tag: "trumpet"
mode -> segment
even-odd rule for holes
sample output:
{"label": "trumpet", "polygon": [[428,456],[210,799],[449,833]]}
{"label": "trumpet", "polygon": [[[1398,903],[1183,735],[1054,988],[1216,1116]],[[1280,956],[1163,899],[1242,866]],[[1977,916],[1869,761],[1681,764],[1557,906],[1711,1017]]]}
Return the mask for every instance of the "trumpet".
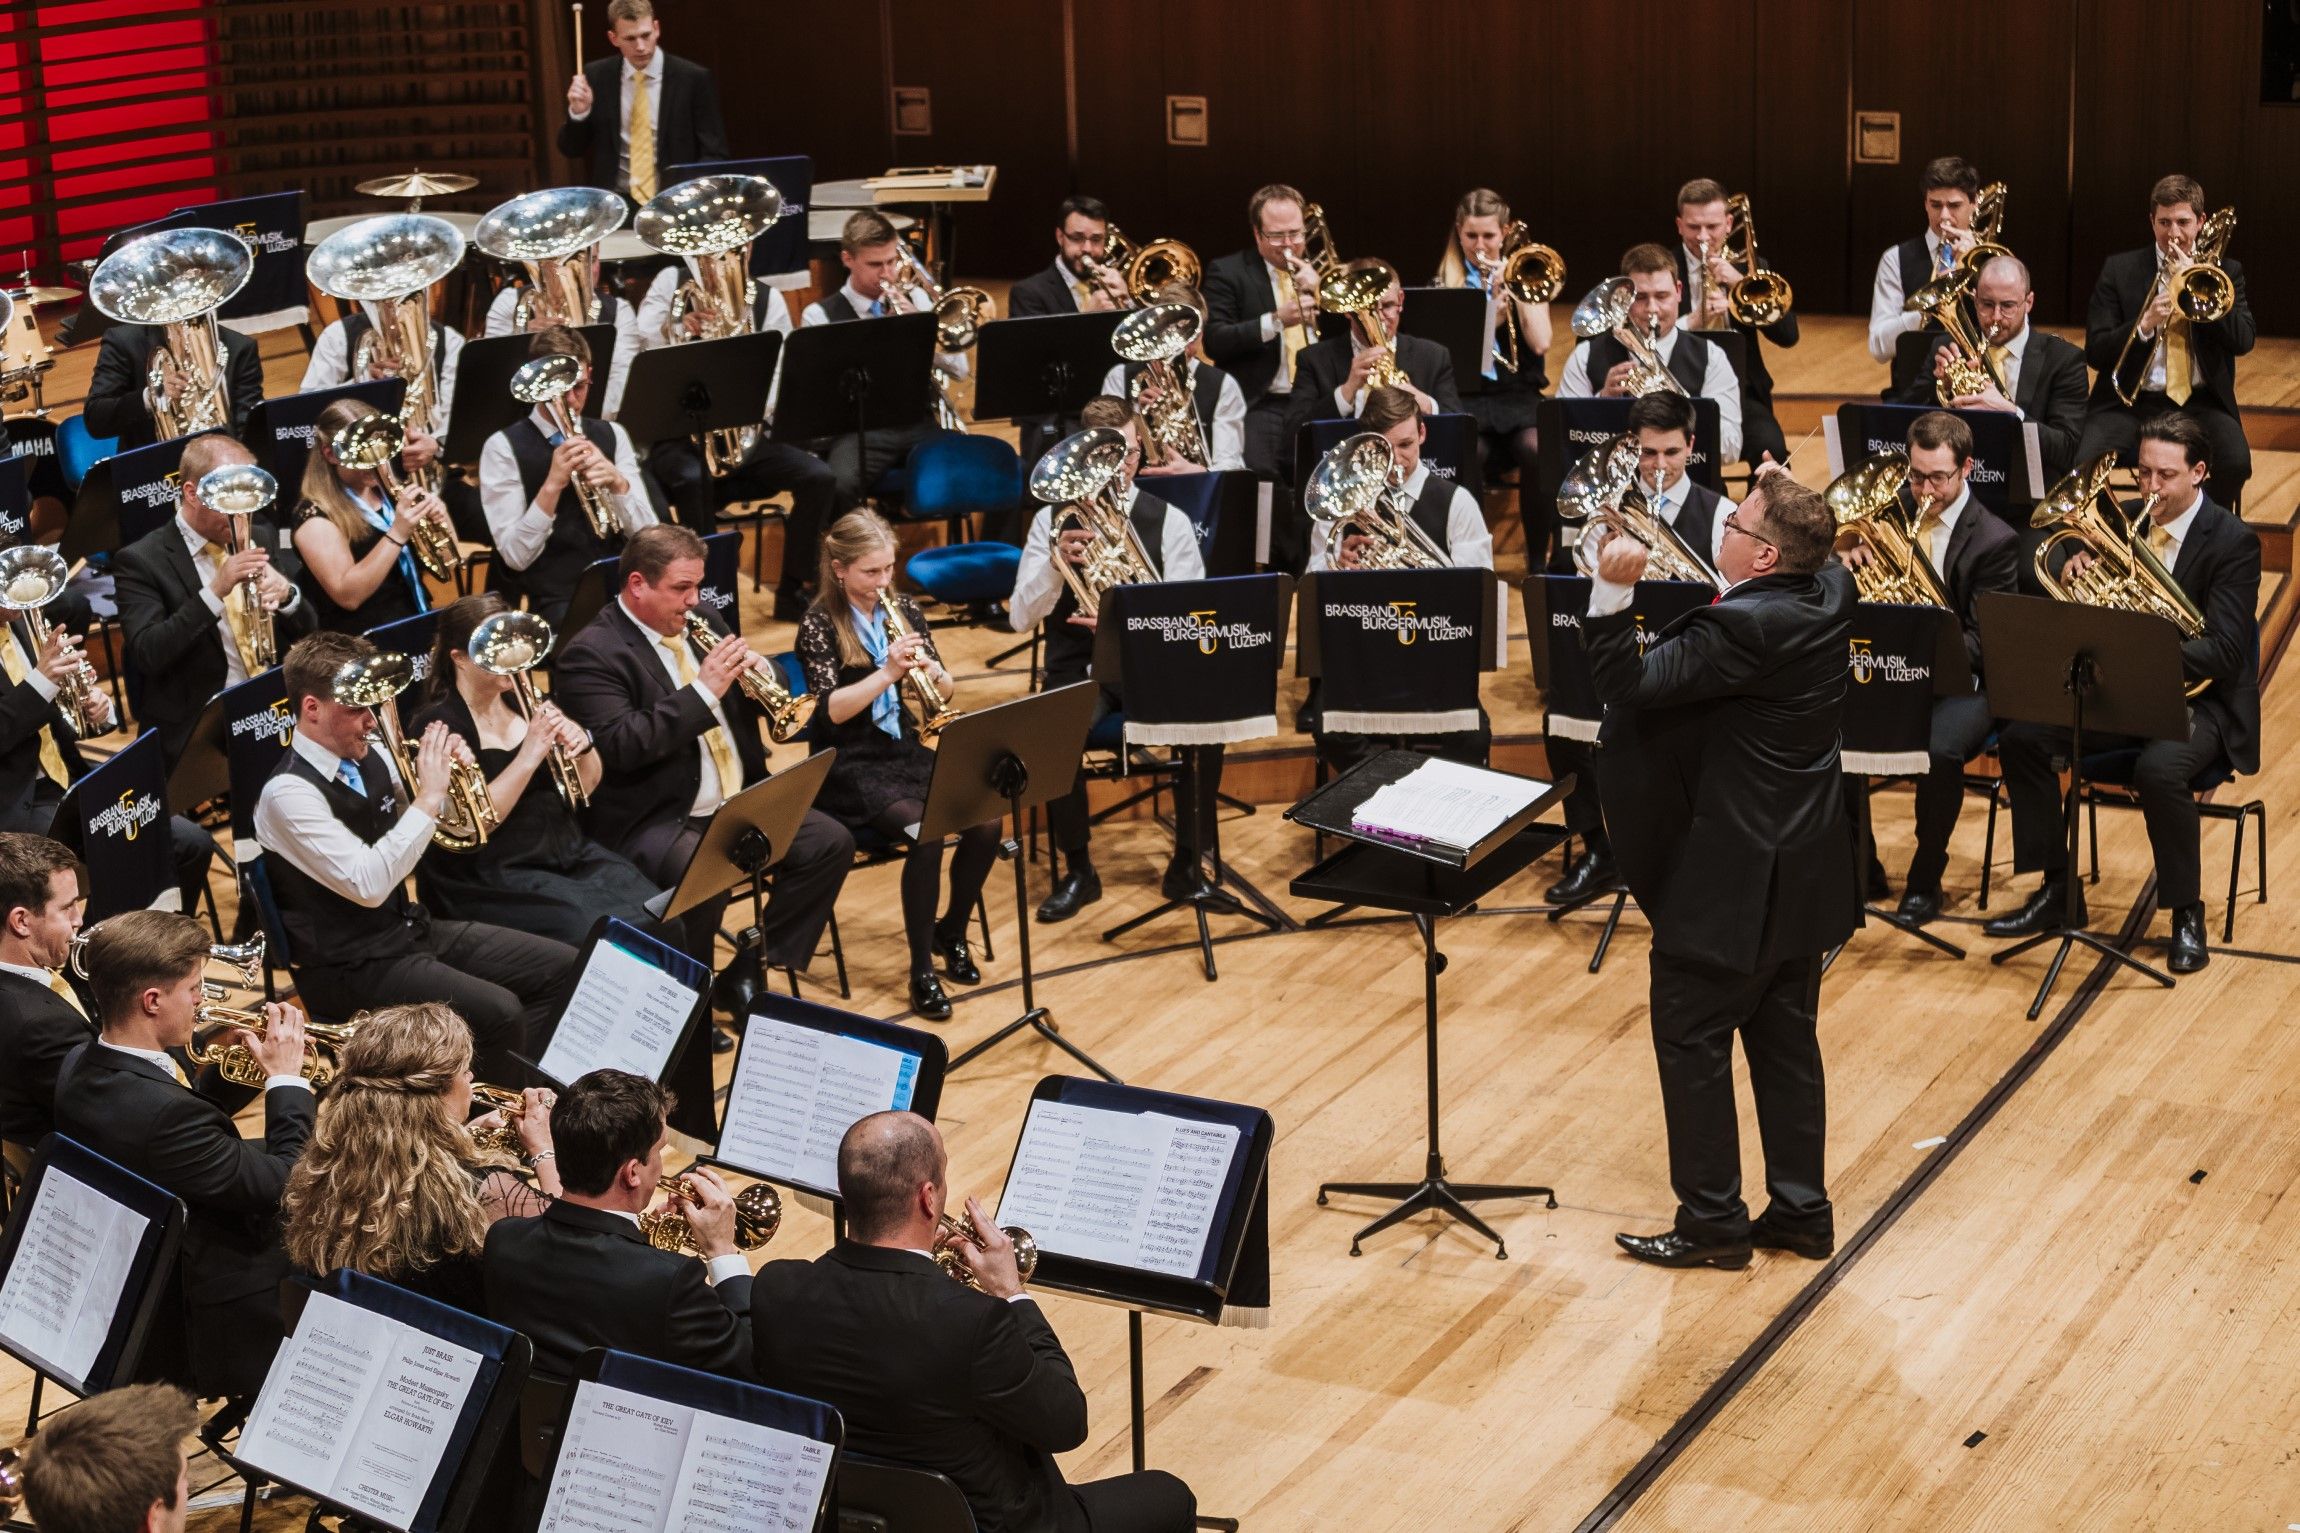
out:
{"label": "trumpet", "polygon": [[1862,601],[1951,607],[1953,602],[1918,533],[1934,502],[1931,496],[1922,497],[1911,511],[1903,513],[1899,497],[1909,478],[1909,463],[1904,453],[1878,453],[1837,478],[1825,489],[1824,498],[1835,519],[1840,544],[1855,538],[1869,550],[1870,558],[1852,571]]}
{"label": "trumpet", "polygon": [[[2041,586],[2056,600],[2157,616],[2173,624],[2185,640],[2201,636],[2207,627],[2201,611],[2140,536],[2159,498],[2148,496],[2129,520],[2109,495],[2116,454],[2111,451],[2082,464],[2054,485],[2032,512],[2031,529],[2051,529],[2032,554],[2032,567]],[[2090,554],[2092,562],[2080,573],[2055,568],[2055,557],[2064,551]],[[2192,698],[2210,687],[2209,681],[2190,683],[2186,694]]]}
{"label": "trumpet", "polygon": [[1395,357],[1395,343],[1379,310],[1387,291],[1400,280],[1394,268],[1379,259],[1365,259],[1330,277],[1321,275],[1317,301],[1322,311],[1351,315],[1369,345],[1381,351],[1365,382],[1369,389],[1383,386],[1413,389],[1412,381]]}
{"label": "trumpet", "polygon": [[[35,544],[23,544],[0,551],[0,610],[22,614],[31,640],[30,666],[37,666],[40,652],[50,640],[51,628],[41,609],[60,596],[69,580],[69,571],[62,557],[52,548]],[[115,723],[110,701],[104,694],[93,669],[82,657],[70,671],[58,693],[55,703],[74,735],[83,739],[104,733]]]}
{"label": "trumpet", "polygon": [[[736,1248],[746,1253],[761,1249],[774,1239],[782,1218],[781,1194],[771,1185],[761,1182],[747,1185],[734,1195]],[[639,1216],[640,1230],[655,1249],[700,1254],[688,1217],[679,1210],[692,1200],[682,1177],[664,1176],[658,1180],[658,1187],[670,1195],[671,1202],[661,1209],[650,1209]]]}
{"label": "trumpet", "polygon": [[[1758,253],[1750,201],[1746,195],[1736,193],[1727,199],[1727,210],[1734,221],[1717,256],[1745,273],[1732,285],[1728,295],[1730,316],[1736,324],[1759,328],[1776,323],[1790,311],[1795,294],[1788,280],[1764,265]],[[1704,240],[1703,258],[1708,255]]]}
{"label": "trumpet", "polygon": [[1143,364],[1128,393],[1144,421],[1144,450],[1160,465],[1177,456],[1204,469],[1210,464],[1210,455],[1188,373],[1186,357],[1202,330],[1203,318],[1195,307],[1181,303],[1161,303],[1137,310],[1119,323],[1112,335],[1112,349],[1121,358]]}
{"label": "trumpet", "polygon": [[[1110,428],[1089,428],[1064,439],[1041,458],[1032,470],[1029,487],[1032,497],[1051,506],[1049,536],[1055,546],[1053,562],[1082,615],[1097,618],[1102,595],[1115,586],[1156,581],[1155,566],[1120,502],[1120,478],[1128,455],[1123,434]],[[1083,567],[1062,556],[1058,546],[1064,533],[1073,529],[1086,531],[1091,537]]]}
{"label": "trumpet", "polygon": [[[908,241],[896,240],[899,263],[892,284],[898,292],[917,294],[926,300],[936,320],[938,352],[948,353],[969,350],[977,340],[982,325],[998,317],[994,299],[979,287],[961,286],[945,290],[910,249]],[[930,370],[937,421],[946,431],[965,432],[968,428],[950,395],[957,379],[937,361]]]}
{"label": "trumpet", "polygon": [[[195,1034],[186,1049],[186,1058],[197,1067],[215,1066],[225,1081],[246,1088],[262,1088],[269,1072],[245,1044],[221,1041],[223,1034],[241,1030],[264,1037],[268,1020],[260,1010],[204,1001],[195,1010]],[[340,1053],[356,1033],[358,1023],[329,1024],[306,1020],[307,1044],[297,1072],[316,1089],[325,1088],[340,1072]]]}
{"label": "trumpet", "polygon": [[[918,734],[929,741],[936,737],[964,711],[950,705],[927,673],[923,663],[913,666],[907,674],[916,701]],[[885,615],[889,646],[909,636],[913,631],[890,594],[882,594],[881,605]]]}
{"label": "trumpet", "polygon": [[1628,278],[1617,276],[1603,280],[1578,302],[1569,321],[1576,336],[1586,341],[1610,334],[1623,346],[1633,366],[1629,381],[1630,395],[1638,397],[1664,390],[1689,397],[1689,390],[1660,362],[1657,323],[1647,333],[1640,333],[1628,321],[1635,294]]}
{"label": "trumpet", "polygon": [[[1524,221],[1513,221],[1503,233],[1500,255],[1495,261],[1477,261],[1481,280],[1489,293],[1500,293],[1520,304],[1545,305],[1553,301],[1562,289],[1567,269],[1563,257],[1551,247],[1531,241]],[[1522,367],[1519,320],[1513,303],[1503,304],[1502,325],[1506,353],[1496,358],[1500,365],[1515,374]]]}
{"label": "trumpet", "polygon": [[[583,382],[585,368],[573,356],[550,354],[530,359],[514,372],[509,388],[515,399],[543,409],[563,439],[585,439],[565,397]],[[585,475],[577,474],[571,482],[582,510],[595,536],[604,543],[626,536],[618,498]]]}
{"label": "trumpet", "polygon": [[253,253],[235,233],[194,228],[155,232],[127,242],[101,261],[91,276],[87,297],[97,310],[117,323],[158,326],[163,332],[151,354],[143,397],[160,440],[234,426],[225,377],[227,355],[217,323],[217,310],[244,287],[253,271]]}
{"label": "trumpet", "polygon": [[[369,323],[351,359],[351,376],[357,381],[378,370],[400,377],[405,385],[398,418],[407,429],[430,432],[437,417],[439,380],[433,365],[437,340],[429,315],[429,288],[462,263],[466,243],[460,231],[449,221],[415,212],[365,219],[322,240],[307,259],[307,278],[321,291],[340,300],[358,303]],[[427,490],[437,489],[438,473],[434,465],[411,475],[412,482]]]}
{"label": "trumpet", "polygon": [[[749,254],[755,240],[781,219],[783,199],[764,177],[731,175],[700,177],[665,190],[640,210],[633,227],[639,238],[653,248],[683,258],[690,274],[673,293],[668,333],[674,344],[690,339],[686,318],[695,316],[700,331],[693,339],[717,339],[753,333],[756,284],[749,274]],[[705,431],[696,438],[711,476],[723,477],[746,457],[759,438],[759,425]]]}
{"label": "trumpet", "polygon": [[[510,679],[516,706],[531,726],[540,701],[531,671],[549,655],[556,638],[548,621],[532,612],[514,610],[493,614],[473,629],[466,652],[481,669]],[[553,781],[570,808],[581,809],[588,804],[588,795],[582,784],[576,757],[563,743],[553,743],[548,758]]]}
{"label": "trumpet", "polygon": [[[356,418],[335,433],[329,442],[329,451],[342,467],[373,472],[386,495],[397,505],[408,490],[394,464],[405,443],[405,428],[398,418],[377,413]],[[452,529],[433,516],[423,514],[408,521],[408,543],[426,574],[441,581],[452,581],[462,567],[462,555]]]}
{"label": "trumpet", "polygon": [[524,1149],[515,1126],[525,1111],[525,1095],[511,1089],[474,1081],[470,1089],[474,1100],[501,1114],[505,1120],[502,1126],[472,1131],[470,1137],[476,1147],[482,1150],[517,1155]]}
{"label": "trumpet", "polygon": [[[231,554],[253,546],[252,518],[275,502],[277,485],[272,474],[252,464],[229,464],[204,474],[195,486],[200,502],[227,519],[230,529]],[[274,615],[261,599],[261,574],[252,572],[235,587],[231,599],[237,602],[244,619],[230,626],[246,672],[250,677],[267,670],[278,662]]]}
{"label": "trumpet", "polygon": [[[2211,324],[2225,317],[2235,305],[2234,283],[2221,264],[2238,219],[2234,208],[2220,208],[2205,219],[2192,245],[2164,262],[2141,307],[2144,314],[2168,283],[2174,292],[2174,305],[2189,324]],[[2111,373],[2119,400],[2129,406],[2137,400],[2156,349],[2164,343],[2161,334],[2142,347],[2137,317]],[[2138,366],[2130,366],[2137,347]]]}
{"label": "trumpet", "polygon": [[[968,1216],[944,1214],[939,1220],[940,1234],[934,1260],[947,1275],[969,1287],[980,1289],[979,1281],[958,1255],[950,1242],[962,1240],[979,1248],[982,1244],[982,1235]],[[1018,1226],[1000,1226],[1013,1244],[1019,1277],[1026,1283],[1033,1277],[1039,1260],[1039,1247],[1030,1232]]]}
{"label": "trumpet", "polygon": [[581,326],[597,320],[603,307],[598,288],[597,243],[624,222],[626,205],[619,193],[601,188],[565,187],[541,190],[510,199],[489,212],[473,231],[472,240],[484,254],[523,266],[529,282],[514,304],[513,329],[523,333],[550,324]]}
{"label": "trumpet", "polygon": [[[797,737],[809,722],[818,701],[812,692],[791,693],[781,682],[773,662],[765,656],[754,656],[753,661],[738,676],[738,686],[765,714],[771,740],[783,744]],[[689,611],[685,618],[685,634],[699,655],[708,656],[723,639],[698,612]]]}
{"label": "trumpet", "polygon": [[[396,699],[413,681],[412,663],[407,654],[380,652],[365,659],[349,662],[337,671],[331,685],[332,700],[344,706],[371,709],[377,727],[366,739],[388,753],[411,797],[417,788],[416,753],[402,733]],[[434,842],[449,851],[469,851],[485,843],[499,819],[484,774],[475,762],[460,754],[450,761],[450,779],[444,805],[433,835]]]}
{"label": "trumpet", "polygon": [[1638,483],[1638,451],[1634,440],[1624,434],[1589,450],[1569,470],[1557,491],[1557,516],[1561,522],[1580,525],[1573,558],[1584,574],[1594,575],[1596,558],[1605,538],[1597,535],[1601,527],[1647,546],[1649,553],[1647,579],[1697,582],[1715,587],[1721,583],[1703,555],[1689,546],[1672,525],[1656,515]]}
{"label": "trumpet", "polygon": [[1397,465],[1391,443],[1381,434],[1366,431],[1349,437],[1322,456],[1304,491],[1304,510],[1311,521],[1325,528],[1330,562],[1337,564],[1342,538],[1353,530],[1369,539],[1369,546],[1360,552],[1360,567],[1372,569],[1450,568],[1451,560],[1411,517],[1412,507],[1397,485]]}

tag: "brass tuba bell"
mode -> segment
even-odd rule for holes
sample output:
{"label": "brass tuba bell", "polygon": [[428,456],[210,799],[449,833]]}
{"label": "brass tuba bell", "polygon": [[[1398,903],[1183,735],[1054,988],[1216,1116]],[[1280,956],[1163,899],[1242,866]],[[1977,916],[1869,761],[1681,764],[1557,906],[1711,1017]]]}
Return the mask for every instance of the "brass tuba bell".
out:
{"label": "brass tuba bell", "polygon": [[[406,386],[397,418],[408,429],[431,433],[439,415],[441,381],[434,368],[436,338],[429,315],[430,288],[461,264],[467,245],[460,230],[445,219],[413,212],[366,218],[325,238],[307,258],[306,276],[315,288],[342,301],[357,303],[370,323],[350,360],[352,380],[363,381],[377,368],[399,377]],[[437,489],[436,467],[412,476],[424,489]]]}
{"label": "brass tuba bell", "polygon": [[[689,273],[673,294],[668,333],[673,344],[692,339],[719,339],[752,333],[757,285],[748,272],[752,243],[782,217],[782,196],[767,178],[753,175],[714,175],[692,179],[662,191],[637,213],[633,231],[651,248],[683,258]],[[725,476],[749,454],[760,435],[759,425],[705,431],[696,438],[711,476]],[[698,320],[699,333],[691,336],[685,321],[690,314]]]}
{"label": "brass tuba bell", "polygon": [[156,232],[128,241],[100,262],[89,281],[88,300],[104,316],[118,323],[158,326],[164,331],[150,358],[143,398],[159,439],[167,439],[234,426],[225,376],[226,351],[217,324],[217,310],[243,288],[253,272],[253,252],[236,234],[214,229],[191,228]]}
{"label": "brass tuba bell", "polygon": [[1155,567],[1121,504],[1122,478],[1128,452],[1122,432],[1098,426],[1077,432],[1056,444],[1033,466],[1028,485],[1033,498],[1050,506],[1049,541],[1058,546],[1064,533],[1076,527],[1092,536],[1082,567],[1057,554],[1052,561],[1083,615],[1097,617],[1102,594],[1118,585],[1156,581]]}
{"label": "brass tuba bell", "polygon": [[522,266],[530,283],[515,303],[513,330],[523,332],[554,324],[581,327],[599,316],[597,243],[622,226],[627,211],[623,197],[612,190],[587,187],[563,187],[541,190],[510,199],[490,211],[477,226],[471,240],[484,254]]}

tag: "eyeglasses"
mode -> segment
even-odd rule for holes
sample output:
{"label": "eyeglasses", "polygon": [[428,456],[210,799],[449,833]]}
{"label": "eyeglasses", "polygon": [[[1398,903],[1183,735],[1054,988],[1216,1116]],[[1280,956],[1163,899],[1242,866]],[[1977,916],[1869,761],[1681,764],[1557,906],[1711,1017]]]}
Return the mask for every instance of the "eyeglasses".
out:
{"label": "eyeglasses", "polygon": [[1774,541],[1752,530],[1739,521],[1739,512],[1737,510],[1727,515],[1723,524],[1726,530],[1740,534],[1769,547],[1779,547]]}

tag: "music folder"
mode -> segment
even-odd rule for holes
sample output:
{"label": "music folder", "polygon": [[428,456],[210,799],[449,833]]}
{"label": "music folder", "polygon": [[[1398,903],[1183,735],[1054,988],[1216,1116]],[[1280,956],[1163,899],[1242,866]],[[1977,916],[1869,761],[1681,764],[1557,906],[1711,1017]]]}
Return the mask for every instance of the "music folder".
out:
{"label": "music folder", "polygon": [[133,1378],[163,1297],[174,1291],[170,1282],[187,1212],[177,1197],[63,1136],[52,1133],[39,1145],[0,1241],[0,1349],[84,1397]]}
{"label": "music folder", "polygon": [[[707,1042],[698,1047],[697,1035],[708,1016],[711,970],[675,947],[616,918],[604,915],[595,922],[579,953],[576,984],[543,1040],[530,1041],[539,1051],[530,1064],[543,1079],[560,1088],[593,1071],[610,1067],[660,1082],[670,1080],[680,1094],[673,1125],[707,1138],[712,1131]],[[684,1057],[699,1053],[704,1067],[702,1101],[691,1104],[691,1073],[677,1070]]]}
{"label": "music folder", "polygon": [[[511,334],[468,340],[458,355],[455,400],[447,434],[441,443],[443,460],[456,464],[476,464],[487,438],[529,415],[534,407],[516,400],[510,393],[510,379],[533,355],[530,334]],[[604,408],[605,379],[616,343],[616,327],[610,323],[594,323],[577,328],[590,348],[592,379],[584,413],[596,419]]]}

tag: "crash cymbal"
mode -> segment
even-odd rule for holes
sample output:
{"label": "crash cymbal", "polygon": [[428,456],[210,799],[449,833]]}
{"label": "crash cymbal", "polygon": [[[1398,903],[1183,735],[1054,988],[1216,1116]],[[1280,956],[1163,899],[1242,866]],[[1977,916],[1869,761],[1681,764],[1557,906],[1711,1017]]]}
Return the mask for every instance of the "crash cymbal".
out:
{"label": "crash cymbal", "polygon": [[479,180],[469,174],[426,172],[417,169],[404,174],[371,179],[357,184],[355,190],[363,195],[387,198],[419,198],[454,194],[473,189]]}
{"label": "crash cymbal", "polygon": [[41,304],[67,301],[81,296],[81,289],[61,286],[35,286],[22,288],[2,289],[10,300],[17,304]]}

